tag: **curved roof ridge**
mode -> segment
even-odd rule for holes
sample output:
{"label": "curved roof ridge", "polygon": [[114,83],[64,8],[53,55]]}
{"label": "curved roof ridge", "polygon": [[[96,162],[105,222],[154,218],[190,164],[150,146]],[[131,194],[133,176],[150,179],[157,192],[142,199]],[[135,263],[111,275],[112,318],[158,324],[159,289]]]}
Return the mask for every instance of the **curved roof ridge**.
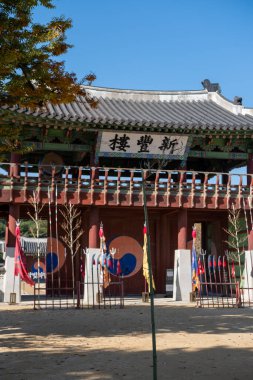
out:
{"label": "curved roof ridge", "polygon": [[131,94],[129,93],[150,94],[188,94],[190,93],[195,94],[193,93],[202,94],[206,94],[208,91],[206,89],[194,90],[154,90],[134,89],[115,88],[113,87],[93,86],[83,85],[82,87],[86,90],[107,92],[126,93]]}
{"label": "curved roof ridge", "polygon": [[236,115],[249,115],[253,116],[253,108],[248,108],[244,106],[239,104],[235,104],[231,101],[230,101],[225,97],[219,93],[215,92],[209,92],[208,95],[208,99],[211,100],[218,105],[224,109],[225,109],[231,112]]}
{"label": "curved roof ridge", "polygon": [[218,91],[209,91],[205,88],[201,90],[182,90],[177,91],[157,90],[146,90],[124,89],[111,88],[105,87],[87,86],[83,86],[86,91],[90,93],[91,96],[98,98],[122,100],[130,100],[139,102],[142,101],[150,101],[175,102],[173,101],[186,102],[212,100],[223,108],[231,112],[236,115],[242,114],[243,115],[249,115],[253,116],[253,108],[246,107],[240,104],[236,104],[231,100],[230,100]]}
{"label": "curved roof ridge", "polygon": [[82,87],[92,96],[97,98],[97,99],[101,98],[122,100],[145,101],[168,101],[181,100],[179,101],[203,100],[207,99],[208,93],[206,89],[201,90],[179,91],[169,91],[161,90],[163,91],[155,90],[143,90],[121,89],[103,87],[87,86]]}

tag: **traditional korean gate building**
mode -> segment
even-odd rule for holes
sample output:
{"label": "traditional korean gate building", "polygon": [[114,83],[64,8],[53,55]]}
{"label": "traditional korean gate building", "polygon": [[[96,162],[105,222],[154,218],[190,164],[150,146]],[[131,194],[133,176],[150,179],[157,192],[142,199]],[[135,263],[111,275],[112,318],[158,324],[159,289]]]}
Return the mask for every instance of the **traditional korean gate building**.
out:
{"label": "traditional korean gate building", "polygon": [[[22,143],[34,149],[22,155],[11,153],[9,163],[1,164],[0,183],[0,213],[7,221],[6,244],[6,294],[11,291],[15,237],[15,223],[18,218],[26,218],[33,191],[37,189],[40,202],[48,203],[48,189],[52,194],[54,205],[57,198],[58,207],[67,202],[75,203],[81,211],[84,232],[82,247],[98,248],[98,237],[99,225],[102,220],[108,246],[116,248],[116,255],[121,261],[125,279],[125,289],[127,293],[136,294],[144,290],[144,281],[141,270],[143,237],[142,230],[144,219],[140,168],[149,161],[154,170],[146,180],[147,203],[149,211],[152,256],[155,281],[158,293],[165,293],[166,268],[173,268],[174,250],[191,248],[191,230],[195,222],[202,225],[202,247],[214,254],[221,254],[225,249],[223,226],[227,226],[227,210],[233,203],[238,207],[242,207],[244,197],[246,209],[252,200],[253,168],[253,109],[245,108],[241,103],[241,98],[235,97],[234,101],[229,101],[221,95],[219,85],[206,80],[202,84],[205,89],[192,91],[142,91],[87,87],[88,93],[98,101],[97,107],[92,109],[83,97],[70,104],[51,105],[36,111],[14,107],[2,107],[0,114],[1,123],[10,127],[19,126],[22,130]],[[247,174],[232,176],[230,170],[247,166]],[[154,163],[156,159],[163,164],[158,170]],[[48,217],[48,209],[44,208],[44,218]],[[78,278],[78,262],[75,272]]]}

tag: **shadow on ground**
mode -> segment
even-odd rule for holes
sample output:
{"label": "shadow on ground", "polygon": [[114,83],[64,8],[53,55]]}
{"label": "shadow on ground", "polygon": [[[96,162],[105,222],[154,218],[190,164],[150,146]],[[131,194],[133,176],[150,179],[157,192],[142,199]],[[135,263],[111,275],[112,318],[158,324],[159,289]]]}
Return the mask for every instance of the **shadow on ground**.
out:
{"label": "shadow on ground", "polygon": [[[1,310],[0,321],[0,343],[3,350],[0,361],[0,372],[4,379],[95,379],[152,379],[152,359],[150,329],[150,307],[141,305],[128,306],[124,309],[78,310]],[[199,309],[192,307],[165,305],[156,307],[157,346],[158,356],[158,379],[218,379],[243,380],[252,379],[253,367],[252,361],[253,345],[253,309]],[[210,336],[213,340],[213,346],[205,347],[205,340]],[[196,346],[197,339],[204,342],[202,349]],[[247,339],[245,347],[241,346],[240,339]],[[226,343],[221,345],[221,338],[227,337]]]}

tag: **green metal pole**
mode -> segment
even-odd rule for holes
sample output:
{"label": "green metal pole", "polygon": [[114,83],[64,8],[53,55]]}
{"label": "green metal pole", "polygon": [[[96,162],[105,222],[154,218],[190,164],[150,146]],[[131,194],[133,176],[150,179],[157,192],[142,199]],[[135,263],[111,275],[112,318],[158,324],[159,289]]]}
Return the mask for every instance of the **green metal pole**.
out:
{"label": "green metal pole", "polygon": [[153,380],[157,380],[157,363],[156,342],[156,333],[155,324],[154,303],[154,293],[153,284],[152,277],[153,279],[152,272],[151,257],[150,240],[150,236],[148,218],[148,214],[146,198],[146,188],[145,184],[144,173],[142,169],[142,186],[143,196],[144,214],[147,233],[147,256],[149,275],[150,300],[151,318],[152,336],[153,358]]}

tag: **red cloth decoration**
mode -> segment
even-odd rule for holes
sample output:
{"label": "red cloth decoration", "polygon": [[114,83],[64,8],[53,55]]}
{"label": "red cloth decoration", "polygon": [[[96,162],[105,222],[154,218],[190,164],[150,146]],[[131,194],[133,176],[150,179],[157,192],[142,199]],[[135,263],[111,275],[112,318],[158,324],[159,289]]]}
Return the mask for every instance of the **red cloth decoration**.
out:
{"label": "red cloth decoration", "polygon": [[20,228],[18,225],[16,228],[16,241],[14,259],[14,276],[16,276],[20,275],[21,280],[32,286],[34,285],[34,281],[30,278],[25,267],[24,261],[25,257],[24,253],[21,246],[20,237]]}
{"label": "red cloth decoration", "polygon": [[111,257],[109,257],[108,262],[108,268],[111,269],[113,268],[113,262]]}
{"label": "red cloth decoration", "polygon": [[22,249],[21,244],[20,238],[21,238],[20,226],[18,225],[17,224],[15,232],[16,234],[16,238],[18,238],[20,243],[21,250],[20,251],[22,261],[26,270],[27,270],[27,266],[26,257]]}
{"label": "red cloth decoration", "polygon": [[198,276],[199,276],[205,273],[204,267],[202,262],[199,256],[198,261],[198,270],[197,272]]}
{"label": "red cloth decoration", "polygon": [[195,239],[196,239],[197,235],[196,229],[193,229],[192,232],[192,238]]}
{"label": "red cloth decoration", "polygon": [[101,222],[99,232],[99,237],[102,238],[104,236],[103,225]]}
{"label": "red cloth decoration", "polygon": [[117,266],[117,275],[119,276],[121,273],[121,267],[120,262],[118,259]]}
{"label": "red cloth decoration", "polygon": [[226,269],[227,267],[227,261],[226,256],[223,256],[223,268]]}
{"label": "red cloth decoration", "polygon": [[231,274],[232,278],[235,278],[235,267],[234,260],[232,260]]}

